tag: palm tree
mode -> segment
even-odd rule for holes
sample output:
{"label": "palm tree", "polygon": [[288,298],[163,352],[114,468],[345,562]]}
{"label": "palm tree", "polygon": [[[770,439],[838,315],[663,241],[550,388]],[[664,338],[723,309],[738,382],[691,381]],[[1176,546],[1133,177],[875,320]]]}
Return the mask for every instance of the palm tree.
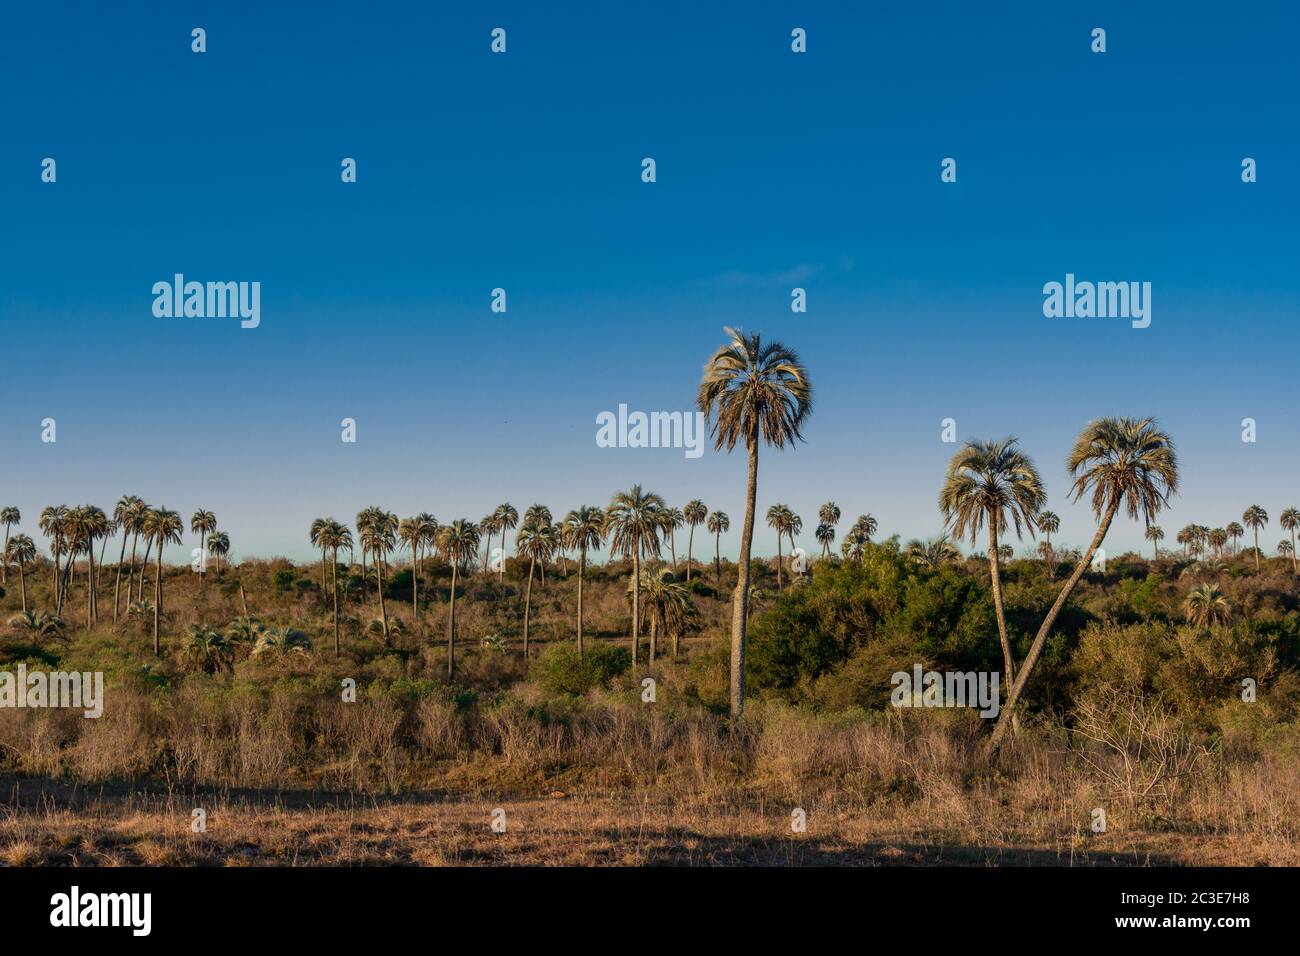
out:
{"label": "palm tree", "polygon": [[96,540],[107,538],[111,533],[111,521],[103,510],[96,506],[85,506],[82,510],[84,517],[82,526],[84,531],[88,564],[87,575],[88,592],[87,599],[87,628],[91,627],[98,622],[97,589],[97,574],[93,549]]}
{"label": "palm tree", "polygon": [[544,565],[553,555],[559,544],[559,536],[557,530],[549,522],[543,523],[538,520],[530,521],[526,519],[516,535],[516,549],[518,557],[529,559],[529,570],[526,591],[524,614],[523,649],[524,659],[528,661],[529,649],[529,632],[532,582],[535,568],[539,562]]}
{"label": "palm tree", "polygon": [[372,524],[382,519],[385,514],[384,510],[376,506],[371,506],[357,513],[355,522],[361,545],[362,567],[362,602],[366,603],[369,586],[366,566],[367,548],[367,532]]}
{"label": "palm tree", "polygon": [[828,501],[818,508],[818,519],[820,523],[830,526],[833,531],[841,517],[841,511],[838,505],[832,501]]}
{"label": "palm tree", "polygon": [[1268,514],[1263,508],[1257,505],[1251,505],[1244,513],[1242,519],[1245,525],[1253,530],[1254,534],[1256,571],[1260,570],[1260,553],[1258,541],[1259,531],[1268,523]]}
{"label": "palm tree", "polygon": [[1208,544],[1213,548],[1216,559],[1221,559],[1224,547],[1228,540],[1228,534],[1226,530],[1222,528],[1217,528],[1209,531],[1207,535]]}
{"label": "palm tree", "polygon": [[167,544],[180,544],[182,540],[183,524],[179,514],[164,507],[150,509],[145,515],[143,521],[143,530],[146,535],[157,546],[155,592],[153,607],[153,640],[155,657],[160,655],[160,622],[163,606],[163,551]]}
{"label": "palm tree", "polygon": [[1120,417],[1096,419],[1083,428],[1067,458],[1067,469],[1074,478],[1071,494],[1077,502],[1091,489],[1091,503],[1100,523],[1097,531],[1042,623],[1008,695],[990,741],[990,751],[997,752],[1012,714],[1034,669],[1056,619],[1102,542],[1121,504],[1131,518],[1142,517],[1147,526],[1178,488],[1178,461],[1173,443],[1152,418],[1134,419]]}
{"label": "palm tree", "polygon": [[[13,506],[0,508],[0,520],[5,526],[3,549],[0,554],[7,554],[10,537],[10,526],[21,523],[21,514],[18,508]],[[0,565],[0,581],[7,584],[7,563]]]}
{"label": "palm tree", "polygon": [[851,557],[856,560],[861,559],[865,553],[865,547],[876,533],[878,528],[877,519],[869,513],[859,516],[849,530],[842,545],[842,552],[846,557]]}
{"label": "palm tree", "polygon": [[218,576],[222,571],[222,560],[230,551],[230,537],[225,531],[217,531],[208,537],[207,547],[208,553],[213,555],[216,560]]}
{"label": "palm tree", "polygon": [[69,510],[65,505],[47,506],[42,512],[38,522],[43,534],[51,540],[50,546],[53,559],[53,571],[52,586],[56,618],[61,611],[62,599],[60,584],[60,566],[59,561],[63,548]]}
{"label": "palm tree", "polygon": [[1035,531],[1035,520],[1047,498],[1039,474],[1031,458],[1020,449],[1015,438],[1009,437],[1000,441],[968,441],[951,459],[939,499],[939,506],[954,538],[968,534],[972,546],[976,544],[978,532],[987,524],[991,585],[1007,684],[1015,679],[1015,665],[1007,631],[999,565],[1002,555],[998,539],[1013,530],[1018,540],[1026,530],[1032,538]]}
{"label": "palm tree", "polygon": [[[526,509],[523,518],[525,524],[529,523],[550,526],[554,524],[551,510],[546,506],[535,502]],[[545,585],[546,562],[540,562],[540,575],[541,583]],[[560,549],[558,537],[552,555]]]}
{"label": "palm tree", "polygon": [[833,525],[828,523],[823,522],[818,525],[814,533],[815,539],[821,544],[823,549],[822,554],[823,558],[829,558],[831,553],[830,549],[835,539],[835,530]]}
{"label": "palm tree", "polygon": [[1035,519],[1034,523],[1038,530],[1044,533],[1046,542],[1050,549],[1051,539],[1051,535],[1059,531],[1060,520],[1058,515],[1051,511],[1047,510],[1042,510]]}
{"label": "palm tree", "polygon": [[705,523],[708,513],[708,509],[700,499],[694,499],[687,503],[683,511],[684,517],[690,529],[688,536],[688,550],[686,578],[688,584],[690,580],[693,544],[693,534],[696,527]]}
{"label": "palm tree", "polygon": [[309,539],[312,546],[320,549],[321,555],[320,563],[321,583],[322,595],[327,587],[326,571],[327,547],[321,540],[321,535],[332,519],[324,517],[318,517],[312,521],[309,530]]}
{"label": "palm tree", "polygon": [[419,549],[425,537],[424,529],[419,525],[418,519],[409,518],[400,520],[397,536],[404,546],[410,550],[412,558],[413,622],[419,622],[418,592],[419,566]]}
{"label": "palm tree", "polygon": [[1280,524],[1283,529],[1290,532],[1291,538],[1291,547],[1289,552],[1292,556],[1293,566],[1293,574],[1297,572],[1297,560],[1295,554],[1296,530],[1300,525],[1300,509],[1291,507],[1284,510],[1280,516]]}
{"label": "palm tree", "polygon": [[1183,527],[1176,536],[1176,541],[1183,546],[1185,559],[1189,556],[1189,548],[1194,543],[1196,535],[1195,525],[1190,524]]}
{"label": "palm tree", "polygon": [[663,515],[666,506],[661,496],[643,490],[640,484],[634,484],[629,490],[615,494],[606,510],[611,555],[618,554],[633,561],[632,578],[633,599],[632,618],[632,663],[634,668],[638,657],[640,630],[640,578],[642,557],[658,557],[660,550],[660,533],[665,527]]}
{"label": "palm tree", "polygon": [[640,589],[642,612],[650,621],[649,663],[653,665],[657,654],[657,638],[660,623],[672,634],[674,659],[678,657],[680,631],[691,606],[687,589],[682,584],[676,583],[665,571],[647,568],[642,571],[639,581],[628,585],[628,594],[633,595],[634,590]]}
{"label": "palm tree", "polygon": [[381,612],[382,631],[386,642],[389,630],[383,586],[383,569],[386,556],[395,548],[395,535],[398,525],[398,520],[394,514],[374,507],[366,516],[364,529],[361,533],[361,539],[363,559],[367,551],[371,554],[377,575],[377,586]]}
{"label": "palm tree", "polygon": [[1293,561],[1293,572],[1294,570],[1294,561],[1295,547],[1292,541],[1284,539],[1279,542],[1277,549],[1279,556],[1284,557],[1291,557]]}
{"label": "palm tree", "polygon": [[28,611],[25,583],[25,565],[35,560],[36,556],[36,547],[29,535],[18,533],[6,542],[4,554],[5,563],[16,563],[19,569],[22,606],[24,612]]}
{"label": "palm tree", "polygon": [[706,527],[709,532],[715,534],[715,586],[720,588],[720,534],[729,531],[730,525],[729,517],[725,512],[715,511],[708,517]]}
{"label": "palm tree", "polygon": [[114,510],[113,518],[122,532],[121,550],[115,576],[113,621],[117,623],[119,614],[120,600],[120,587],[125,556],[125,551],[128,534],[132,539],[132,558],[131,571],[128,575],[128,592],[130,591],[131,581],[135,563],[135,542],[140,530],[140,521],[147,507],[141,498],[133,495],[124,495],[118,502]]}
{"label": "palm tree", "polygon": [[[583,591],[587,552],[591,549],[597,550],[602,546],[605,536],[606,518],[603,510],[597,507],[583,505],[569,512],[564,519],[561,529],[561,536],[566,546],[579,551],[579,573],[577,593],[577,642],[579,657],[584,654],[583,623]],[[689,548],[688,544],[688,558],[687,573],[689,578]],[[687,512],[696,502],[687,505]]]}
{"label": "palm tree", "polygon": [[1165,536],[1163,529],[1157,525],[1151,525],[1146,528],[1145,538],[1153,543],[1153,559],[1159,559],[1159,543]]}
{"label": "palm tree", "polygon": [[1225,529],[1233,540],[1233,551],[1235,556],[1236,550],[1236,543],[1244,534],[1244,529],[1240,523],[1234,521],[1229,523]]}
{"label": "palm tree", "polygon": [[793,519],[793,512],[786,504],[775,504],[770,506],[766,514],[767,525],[776,531],[777,537],[778,561],[777,565],[778,579],[778,591],[783,590],[782,569],[783,563],[781,547],[782,536],[790,529]]}
{"label": "palm tree", "polygon": [[490,574],[490,555],[492,535],[499,529],[499,519],[495,512],[482,518],[478,525],[479,532],[484,541],[484,555],[482,569],[482,573],[486,576]]}
{"label": "palm tree", "polygon": [[1226,597],[1215,584],[1202,583],[1189,593],[1184,603],[1184,611],[1187,621],[1193,625],[1201,627],[1227,623],[1230,617],[1230,606]]}
{"label": "palm tree", "polygon": [[212,512],[201,509],[192,514],[190,530],[200,535],[200,576],[201,582],[206,583],[206,536],[216,531],[217,527],[217,519]]}
{"label": "palm tree", "polygon": [[234,655],[234,647],[225,635],[216,630],[201,624],[194,624],[189,627],[190,642],[185,649],[185,656],[196,664],[205,673],[214,674],[224,669],[233,669]]}
{"label": "palm tree", "polygon": [[347,526],[331,518],[329,518],[317,537],[321,547],[329,549],[332,555],[332,594],[334,637],[334,646],[336,657],[340,652],[340,636],[337,575],[338,567],[338,552],[340,548],[352,549],[353,541],[351,533]]}
{"label": "palm tree", "polygon": [[448,678],[454,677],[455,648],[456,594],[459,569],[470,566],[476,557],[480,540],[478,528],[471,520],[463,518],[455,520],[450,524],[441,528],[438,535],[438,548],[444,559],[450,563],[452,572],[448,630]]}
{"label": "palm tree", "polygon": [[673,573],[677,573],[677,561],[675,549],[675,530],[684,526],[686,522],[683,510],[675,508],[665,508],[662,513],[663,531],[669,536]]}
{"label": "palm tree", "polygon": [[502,537],[502,547],[503,555],[498,574],[499,580],[499,586],[503,587],[505,538],[506,533],[516,527],[518,520],[518,513],[514,506],[507,502],[499,506],[496,510],[497,525]]}
{"label": "palm tree", "polygon": [[730,711],[734,718],[743,713],[745,691],[744,670],[750,578],[750,561],[756,505],[759,445],[762,441],[779,449],[802,440],[801,428],[812,410],[812,391],[808,376],[796,353],[779,342],[762,343],[759,335],[726,328],[730,341],[717,349],[706,365],[697,396],[697,404],[712,424],[715,449],[731,451],[742,442],[748,455],[745,519],[742,528],[736,589],[733,598],[730,673]]}
{"label": "palm tree", "polygon": [[63,624],[61,620],[42,611],[35,612],[29,611],[24,611],[9,618],[8,625],[13,631],[21,633],[30,638],[34,644],[38,644],[42,638],[52,638],[61,636],[63,632]]}
{"label": "palm tree", "polygon": [[960,553],[950,542],[946,534],[927,541],[913,540],[907,545],[906,554],[913,562],[924,567],[936,570],[946,564],[960,559]]}

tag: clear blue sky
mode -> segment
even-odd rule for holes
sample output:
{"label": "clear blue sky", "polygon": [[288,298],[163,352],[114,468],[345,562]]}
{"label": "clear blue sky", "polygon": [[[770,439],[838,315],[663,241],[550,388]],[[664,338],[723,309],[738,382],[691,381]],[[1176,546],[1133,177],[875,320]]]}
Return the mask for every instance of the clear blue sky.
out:
{"label": "clear blue sky", "polygon": [[[1300,85],[1300,16],[1292,4],[847,4],[492,4],[371,3],[10,4],[0,16],[0,321],[5,331],[1,503],[21,506],[28,532],[46,503],[111,505],[124,492],[182,511],[213,509],[238,555],[308,556],[307,525],[319,514],[350,519],[364,505],[477,519],[503,500],[564,511],[640,481],[678,506],[695,495],[732,515],[734,554],[744,499],[741,455],[595,447],[595,416],[604,409],[691,409],[702,363],[733,323],[796,347],[811,371],[817,405],[800,448],[762,457],[759,507],[783,500],[804,516],[808,549],[818,503],[833,497],[847,518],[870,510],[886,535],[929,536],[941,529],[935,496],[951,446],[939,442],[940,419],[955,417],[961,438],[1017,434],[1041,467],[1065,543],[1081,543],[1094,528],[1088,510],[1065,502],[1064,454],[1081,424],[1098,414],[1158,415],[1182,451],[1184,491],[1161,521],[1170,537],[1185,522],[1222,525],[1256,502],[1275,516],[1263,543],[1277,543],[1276,513],[1299,500],[1296,403],[1300,172],[1295,97]],[[1070,272],[1083,279],[1151,281],[1154,321],[1142,331],[1121,320],[1044,318],[1041,286]],[[179,271],[191,279],[261,281],[261,328],[243,331],[234,320],[154,318],[150,287]],[[1107,542],[1112,552],[1140,543],[1140,528],[1124,521]],[[357,158],[359,183],[340,183],[341,158]],[[809,312],[790,313],[793,285],[808,289]],[[339,442],[341,418],[358,420],[358,444]],[[1259,183],[1240,182],[1242,157],[1258,159]],[[808,30],[808,54],[790,52],[791,28]],[[58,444],[40,443],[42,418],[58,420]],[[508,30],[508,53],[488,51],[494,26]],[[942,158],[958,159],[958,183],[940,183]],[[488,310],[495,286],[508,289],[508,314]],[[1108,30],[1108,53],[1089,52],[1094,26]],[[58,160],[57,184],[39,182],[43,157]],[[1240,420],[1258,420],[1259,442],[1241,443]],[[208,53],[189,51],[194,26],[207,29]],[[658,183],[639,181],[644,156],[657,159]]]}

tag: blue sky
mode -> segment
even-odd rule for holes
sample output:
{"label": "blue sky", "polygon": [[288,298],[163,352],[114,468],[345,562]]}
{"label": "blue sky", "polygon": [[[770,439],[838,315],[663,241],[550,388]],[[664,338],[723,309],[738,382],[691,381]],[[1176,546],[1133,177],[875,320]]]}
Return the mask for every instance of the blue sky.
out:
{"label": "blue sky", "polygon": [[[1091,536],[1091,512],[1067,502],[1063,457],[1078,428],[1097,414],[1156,414],[1182,452],[1184,489],[1162,525],[1225,524],[1254,502],[1275,514],[1300,501],[1295,400],[1300,151],[1294,107],[1300,13],[1280,2],[1234,11],[1206,4],[938,4],[871,8],[845,3],[483,5],[147,3],[118,7],[53,2],[6,8],[0,30],[4,93],[0,165],[0,315],[6,342],[0,495],[33,519],[50,502],[111,504],[124,492],[182,511],[215,510],[238,555],[308,556],[307,527],[316,515],[350,518],[363,506],[477,519],[503,500],[566,511],[639,481],[679,506],[696,495],[734,519],[723,549],[734,554],[744,499],[741,455],[595,447],[595,415],[606,409],[691,409],[701,367],[730,323],[786,341],[807,361],[817,401],[802,447],[761,457],[759,507],[783,500],[804,516],[808,549],[817,505],[832,497],[850,518],[870,510],[886,535],[929,536],[942,526],[934,500],[951,447],[940,441],[940,420],[955,417],[960,438],[1018,435],[1041,469],[1067,544]],[[1151,281],[1154,320],[1142,331],[1121,320],[1044,318],[1041,287],[1070,271],[1081,279]],[[261,281],[262,323],[153,317],[151,286],[179,271],[189,279]],[[1140,545],[1140,527],[1125,522],[1113,529],[1108,550]],[[792,286],[808,289],[808,313],[790,313]],[[508,53],[491,54],[489,31],[506,28]],[[357,419],[358,443],[339,441],[341,418]],[[807,29],[808,53],[790,52],[791,28]],[[358,183],[340,182],[341,158],[357,159]],[[1109,51],[1090,53],[1090,30],[1105,27]],[[1259,182],[1240,182],[1244,156],[1259,161]],[[507,289],[509,312],[489,311],[492,288]],[[958,160],[958,182],[940,183],[942,158]],[[45,156],[58,160],[58,183],[39,181]],[[44,417],[57,419],[58,443],[40,443]],[[206,28],[208,53],[190,52],[194,26]],[[1258,420],[1258,442],[1240,441],[1242,418]],[[656,158],[658,182],[639,181],[645,156]]]}

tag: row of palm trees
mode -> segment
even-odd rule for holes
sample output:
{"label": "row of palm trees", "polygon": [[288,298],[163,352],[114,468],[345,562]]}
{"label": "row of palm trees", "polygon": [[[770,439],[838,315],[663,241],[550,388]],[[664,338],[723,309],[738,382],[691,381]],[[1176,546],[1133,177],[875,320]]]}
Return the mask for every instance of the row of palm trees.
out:
{"label": "row of palm trees", "polygon": [[[1212,529],[1202,525],[1190,524],[1179,531],[1175,539],[1183,548],[1185,557],[1200,557],[1209,549],[1216,558],[1223,559],[1228,543],[1232,541],[1232,554],[1236,553],[1236,542],[1246,534],[1243,524],[1233,521],[1224,527]],[[1278,554],[1292,559],[1294,571],[1298,571],[1296,549],[1296,532],[1300,525],[1300,509],[1290,507],[1280,512],[1279,523],[1283,530],[1290,532],[1290,539],[1283,539],[1277,546]],[[1267,511],[1259,505],[1250,505],[1242,515],[1242,522],[1254,532],[1254,559],[1257,572],[1260,566],[1259,532],[1268,524],[1269,518]],[[1146,531],[1146,538],[1154,543],[1158,551],[1158,542],[1164,538],[1164,530],[1152,524]]]}

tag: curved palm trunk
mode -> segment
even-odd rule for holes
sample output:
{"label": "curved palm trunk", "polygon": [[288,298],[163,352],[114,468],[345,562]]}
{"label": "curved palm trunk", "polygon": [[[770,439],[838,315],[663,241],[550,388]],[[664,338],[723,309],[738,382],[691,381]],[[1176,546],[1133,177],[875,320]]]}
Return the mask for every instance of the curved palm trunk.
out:
{"label": "curved palm trunk", "polygon": [[[99,583],[99,572],[103,567],[106,548],[109,536],[105,534],[101,544],[101,552],[98,565],[96,566],[95,585],[96,592],[97,592]],[[96,614],[97,612],[97,603],[96,605]]]}
{"label": "curved palm trunk", "polygon": [[19,560],[20,581],[22,604],[22,609],[24,613],[28,611],[27,598],[25,586],[25,573],[24,562]]}
{"label": "curved palm trunk", "polygon": [[452,564],[452,571],[448,639],[448,675],[449,679],[454,675],[455,657],[455,624],[456,594],[458,575],[459,560],[453,559]]}
{"label": "curved palm trunk", "polygon": [[989,551],[991,582],[995,608],[995,613],[1004,661],[1004,686],[1010,687],[1014,681],[1014,662],[1007,632],[1000,577],[997,533],[990,514],[989,533]]}
{"label": "curved palm trunk", "polygon": [[163,604],[162,579],[162,561],[163,549],[161,540],[158,545],[156,558],[157,562],[155,588],[155,603],[153,619],[153,639],[155,656],[160,656],[160,640],[159,636],[160,620]]}
{"label": "curved palm trunk", "polygon": [[118,621],[120,601],[120,588],[123,566],[125,558],[125,549],[127,541],[127,535],[125,531],[123,533],[120,555],[115,577],[113,621],[115,625]]}
{"label": "curved palm trunk", "polygon": [[339,616],[337,570],[338,557],[337,550],[335,546],[333,553],[334,557],[332,578],[333,584],[332,592],[333,604],[334,642],[334,649],[337,657],[340,653],[340,635]]}
{"label": "curved palm trunk", "polygon": [[1011,717],[1038,660],[1055,621],[1078,582],[1090,564],[1093,556],[1101,544],[1119,507],[1121,499],[1117,498],[1109,504],[1097,531],[1087,550],[1080,559],[1045,618],[1023,662],[1018,676],[1008,692],[1006,701],[1002,708],[989,743],[990,754],[997,752],[1012,721]]}
{"label": "curved palm trunk", "polygon": [[633,540],[633,600],[632,623],[632,664],[635,668],[639,652],[640,622],[640,578],[639,533],[634,533]]}
{"label": "curved palm trunk", "polygon": [[585,570],[586,547],[580,548],[579,572],[577,595],[577,642],[579,657],[581,658],[584,652],[583,621],[583,589]]}
{"label": "curved palm trunk", "polygon": [[690,526],[688,534],[688,552],[686,566],[686,582],[689,584],[691,576],[691,570],[693,543],[693,533],[695,525],[693,522]]}
{"label": "curved palm trunk", "polygon": [[730,673],[730,712],[733,717],[740,717],[743,711],[745,692],[745,653],[749,598],[750,560],[755,515],[758,465],[758,435],[748,435],[749,462],[746,497],[746,510],[742,530],[738,568],[738,579],[733,598],[733,610]]}
{"label": "curved palm trunk", "polygon": [[529,629],[532,583],[536,561],[535,557],[530,560],[529,573],[527,582],[524,615],[523,648],[524,662],[528,662],[529,650]]}

